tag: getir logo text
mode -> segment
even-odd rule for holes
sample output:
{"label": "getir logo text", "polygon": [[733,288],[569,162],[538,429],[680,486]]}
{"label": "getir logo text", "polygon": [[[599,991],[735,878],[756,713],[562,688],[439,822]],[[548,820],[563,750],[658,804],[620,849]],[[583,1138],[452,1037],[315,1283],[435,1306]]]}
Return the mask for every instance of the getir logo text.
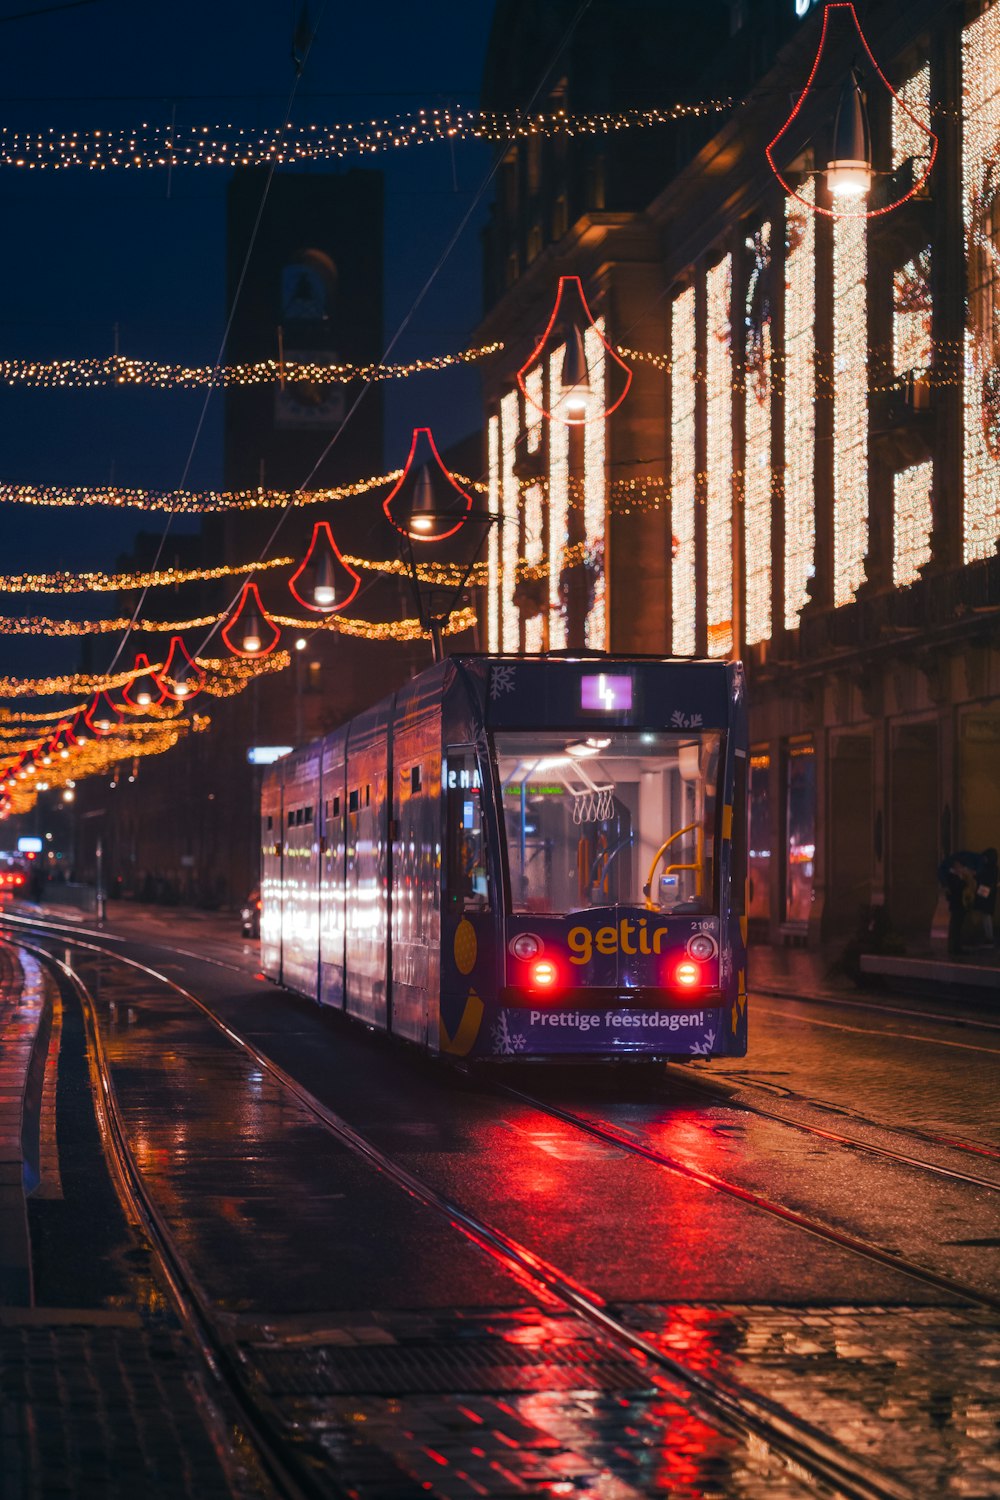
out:
{"label": "getir logo text", "polygon": [[669,936],[668,928],[660,927],[650,931],[646,918],[634,922],[623,919],[617,927],[608,926],[599,928],[593,933],[586,927],[575,927],[568,932],[567,941],[572,955],[569,962],[576,965],[585,965],[591,961],[595,949],[601,956],[613,956],[620,951],[627,955],[651,955],[660,953],[663,941]]}

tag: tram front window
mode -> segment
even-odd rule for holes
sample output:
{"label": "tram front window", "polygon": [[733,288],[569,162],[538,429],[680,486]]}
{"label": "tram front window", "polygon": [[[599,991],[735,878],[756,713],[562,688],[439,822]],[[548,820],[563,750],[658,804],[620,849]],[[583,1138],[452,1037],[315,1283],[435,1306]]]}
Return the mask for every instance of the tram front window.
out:
{"label": "tram front window", "polygon": [[714,846],[721,733],[656,733],[629,729],[622,731],[541,732],[525,731],[495,733],[494,747],[501,789],[513,911],[557,914],[617,904],[639,906],[664,914],[710,914],[715,911]]}

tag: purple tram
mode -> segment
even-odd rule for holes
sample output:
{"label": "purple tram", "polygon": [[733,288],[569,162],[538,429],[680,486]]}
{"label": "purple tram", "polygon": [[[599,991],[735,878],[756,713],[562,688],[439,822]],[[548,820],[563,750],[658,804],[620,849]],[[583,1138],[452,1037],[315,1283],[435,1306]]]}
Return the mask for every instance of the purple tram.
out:
{"label": "purple tram", "polygon": [[741,664],[607,656],[488,657],[455,656],[423,672],[392,696],[324,738],[268,767],[262,786],[261,965],[269,978],[434,1053],[470,1058],[597,1059],[744,1055],[746,1047],[747,722]]}

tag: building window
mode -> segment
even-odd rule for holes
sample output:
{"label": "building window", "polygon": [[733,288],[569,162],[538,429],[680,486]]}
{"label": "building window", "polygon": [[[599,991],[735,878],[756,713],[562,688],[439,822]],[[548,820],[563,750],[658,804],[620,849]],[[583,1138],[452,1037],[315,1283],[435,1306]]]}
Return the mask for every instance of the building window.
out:
{"label": "building window", "polygon": [[707,337],[706,370],[707,454],[706,501],[707,563],[706,596],[707,620],[707,652],[710,657],[728,657],[733,647],[732,611],[733,595],[732,544],[732,430],[733,426],[731,304],[732,260],[728,255],[707,274]]}
{"label": "building window", "polygon": [[748,913],[750,917],[765,920],[770,917],[771,819],[770,790],[770,755],[766,752],[754,752],[750,758],[749,807],[749,906]]}
{"label": "building window", "polygon": [[796,739],[788,744],[786,759],[786,832],[785,920],[789,922],[805,922],[809,919],[813,895],[816,834],[816,771],[814,746],[810,740]]}
{"label": "building window", "polygon": [[994,4],[963,31],[963,92],[965,107],[963,142],[963,182],[969,270],[967,327],[966,332],[964,557],[966,562],[991,556],[1000,537],[1000,5]]}
{"label": "building window", "polygon": [[769,639],[772,633],[771,606],[772,435],[771,404],[773,373],[770,286],[771,250],[771,224],[766,222],[746,242],[750,265],[744,304],[745,338],[745,370],[744,387],[746,447],[744,483],[745,631],[746,644],[756,644]]}
{"label": "building window", "polygon": [[671,526],[673,622],[672,649],[674,655],[693,655],[696,647],[695,491],[696,487],[695,458],[696,357],[695,289],[690,287],[674,300],[671,315]]}
{"label": "building window", "polygon": [[[785,371],[784,562],[785,580],[784,621],[786,630],[798,629],[800,611],[808,601],[808,583],[815,571],[815,215],[788,197],[785,212]],[[816,188],[811,177],[798,189],[803,198],[812,202]]]}

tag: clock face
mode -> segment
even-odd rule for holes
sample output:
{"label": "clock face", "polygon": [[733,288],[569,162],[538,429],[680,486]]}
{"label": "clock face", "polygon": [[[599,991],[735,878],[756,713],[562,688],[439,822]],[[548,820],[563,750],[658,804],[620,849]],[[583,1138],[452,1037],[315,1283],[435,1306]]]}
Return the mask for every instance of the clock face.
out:
{"label": "clock face", "polygon": [[[339,428],[345,418],[345,386],[318,380],[291,380],[286,378],[283,385],[279,384],[275,391],[275,427],[281,430],[314,429],[331,431]],[[342,362],[336,352],[311,350],[284,350],[285,365],[337,366]]]}
{"label": "clock face", "polygon": [[323,322],[329,315],[329,287],[327,281],[316,266],[297,262],[284,266],[281,277],[281,297],[282,317],[285,322]]}

